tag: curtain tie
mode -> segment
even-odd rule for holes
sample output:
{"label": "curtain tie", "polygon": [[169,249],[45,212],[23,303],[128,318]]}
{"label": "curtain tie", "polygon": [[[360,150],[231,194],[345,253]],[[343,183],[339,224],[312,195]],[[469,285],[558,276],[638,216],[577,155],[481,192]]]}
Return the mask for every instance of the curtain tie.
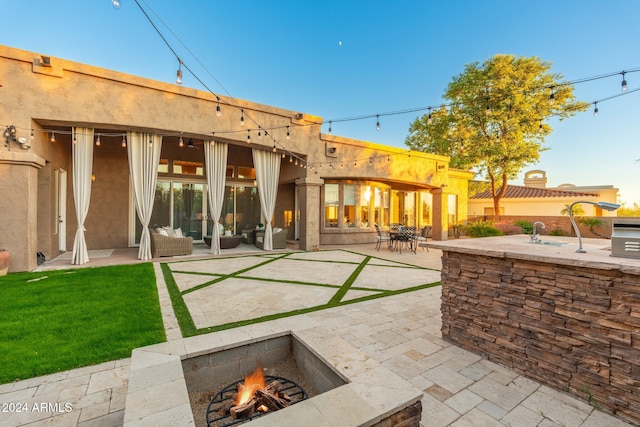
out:
{"label": "curtain tie", "polygon": [[76,228],[83,230],[81,231],[86,231],[86,228],[82,225],[78,225],[78,227]]}

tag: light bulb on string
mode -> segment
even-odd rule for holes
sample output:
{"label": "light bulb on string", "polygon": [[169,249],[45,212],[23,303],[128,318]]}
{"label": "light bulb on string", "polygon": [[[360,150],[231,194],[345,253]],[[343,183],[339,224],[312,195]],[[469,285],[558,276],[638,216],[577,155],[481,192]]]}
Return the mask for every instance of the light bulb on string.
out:
{"label": "light bulb on string", "polygon": [[100,146],[101,144],[100,134],[98,132],[95,144],[96,146]]}
{"label": "light bulb on string", "polygon": [[250,130],[246,131],[248,132],[247,137],[247,143],[250,144],[251,144],[251,141]]}
{"label": "light bulb on string", "polygon": [[121,4],[119,0],[112,0],[112,6],[116,9],[120,9]]}
{"label": "light bulb on string", "polygon": [[432,118],[431,107],[429,107],[428,110],[429,110],[427,120],[427,124],[430,125],[431,125],[433,120]]}
{"label": "light bulb on string", "polygon": [[332,121],[329,121],[328,135],[332,135]]}
{"label": "light bulb on string", "polygon": [[286,158],[285,151],[284,153],[283,151],[281,156],[283,159]]}
{"label": "light bulb on string", "polygon": [[549,102],[553,105],[555,102],[555,98],[554,87],[551,87],[551,92],[549,98]]}
{"label": "light bulb on string", "polygon": [[222,113],[220,105],[220,97],[216,96],[217,100],[216,112],[216,116],[219,117],[223,114]]}
{"label": "light bulb on string", "polygon": [[624,92],[628,89],[627,82],[625,78],[626,71],[622,71],[622,75],[621,90]]}
{"label": "light bulb on string", "polygon": [[293,161],[292,155],[290,155],[289,158],[289,163],[292,163]]}
{"label": "light bulb on string", "polygon": [[182,62],[179,58],[179,68],[177,72],[176,79],[176,83],[180,85],[182,84],[182,72],[181,67],[183,63]]}
{"label": "light bulb on string", "polygon": [[195,146],[194,147],[194,142],[192,138],[190,138],[187,145],[189,149],[190,148],[194,148]]}
{"label": "light bulb on string", "polygon": [[179,139],[179,144],[178,142],[179,147],[184,147],[183,134],[181,131]]}
{"label": "light bulb on string", "polygon": [[287,126],[286,139],[289,140],[290,140],[290,133],[289,126]]}
{"label": "light bulb on string", "polygon": [[32,141],[34,138],[34,130],[32,127],[30,131],[30,137]]}
{"label": "light bulb on string", "polygon": [[56,141],[55,134],[56,133],[52,131],[51,133],[50,142],[55,143]]}
{"label": "light bulb on string", "polygon": [[597,106],[597,102],[594,102],[594,109],[593,113],[594,117],[597,117],[599,113],[599,111]]}
{"label": "light bulb on string", "polygon": [[124,148],[126,148],[127,144],[126,142],[126,138],[124,134],[123,135],[121,145]]}
{"label": "light bulb on string", "polygon": [[376,115],[377,120],[376,125],[376,130],[379,131],[380,131],[380,128],[379,115]]}
{"label": "light bulb on string", "polygon": [[260,126],[259,128],[258,135],[258,139],[262,140],[260,139],[262,139],[261,128]]}
{"label": "light bulb on string", "polygon": [[240,123],[242,127],[244,127],[246,123],[245,124],[244,111],[245,110],[241,109],[241,114]]}

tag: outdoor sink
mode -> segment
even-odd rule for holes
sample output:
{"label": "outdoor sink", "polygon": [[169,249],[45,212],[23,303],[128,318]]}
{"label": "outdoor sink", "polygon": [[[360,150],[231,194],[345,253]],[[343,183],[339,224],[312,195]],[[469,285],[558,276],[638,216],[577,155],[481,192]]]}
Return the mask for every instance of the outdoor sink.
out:
{"label": "outdoor sink", "polygon": [[543,241],[539,240],[536,242],[532,244],[555,246],[565,246],[569,244],[565,242],[553,241]]}

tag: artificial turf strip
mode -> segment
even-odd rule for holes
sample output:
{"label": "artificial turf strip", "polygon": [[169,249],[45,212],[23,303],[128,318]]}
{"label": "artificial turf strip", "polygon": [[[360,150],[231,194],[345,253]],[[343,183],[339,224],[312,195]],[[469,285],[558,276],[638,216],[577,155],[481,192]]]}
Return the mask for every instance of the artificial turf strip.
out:
{"label": "artificial turf strip", "polygon": [[4,383],[122,358],[129,357],[134,348],[166,341],[159,303],[154,271],[151,263],[41,272],[10,274],[0,279],[0,383]]}

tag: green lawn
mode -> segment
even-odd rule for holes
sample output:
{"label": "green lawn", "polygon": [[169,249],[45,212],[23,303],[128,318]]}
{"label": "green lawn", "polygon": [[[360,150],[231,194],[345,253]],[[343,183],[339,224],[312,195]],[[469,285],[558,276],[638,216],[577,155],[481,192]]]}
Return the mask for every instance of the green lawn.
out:
{"label": "green lawn", "polygon": [[130,356],[132,349],[166,340],[160,311],[153,267],[151,263],[30,273],[15,273],[0,278],[0,380],[0,384]]}

